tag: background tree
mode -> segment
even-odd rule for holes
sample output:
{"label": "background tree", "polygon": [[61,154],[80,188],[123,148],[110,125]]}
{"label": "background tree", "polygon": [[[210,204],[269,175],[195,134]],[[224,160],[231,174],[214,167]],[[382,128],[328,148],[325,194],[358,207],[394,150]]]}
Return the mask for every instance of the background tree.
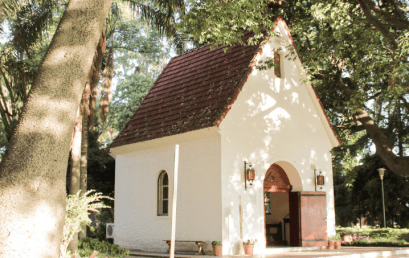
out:
{"label": "background tree", "polygon": [[[368,193],[368,189],[377,189],[364,184],[360,187],[358,172],[372,174],[373,168],[365,169],[365,163],[380,156],[383,164],[377,163],[381,167],[385,166],[399,176],[409,176],[407,147],[408,141],[408,82],[409,10],[407,1],[394,0],[386,1],[360,0],[326,1],[311,0],[287,1],[280,7],[272,3],[247,1],[235,2],[199,1],[195,2],[185,21],[195,20],[194,27],[186,26],[200,42],[215,42],[220,45],[240,42],[237,37],[243,29],[252,30],[253,25],[268,29],[270,19],[279,14],[284,17],[292,34],[298,53],[303,61],[308,77],[313,83],[331,121],[344,144],[333,151],[334,177],[336,200],[337,218],[340,224],[355,223],[361,213],[364,217],[370,207],[361,202],[355,203],[354,207],[343,197],[358,194],[362,200],[369,201],[373,196]],[[406,208],[407,203],[399,207]],[[364,159],[368,154],[371,158]]]}
{"label": "background tree", "polygon": [[[23,106],[26,101],[33,82],[34,76],[51,40],[63,10],[64,6],[55,1],[49,1],[45,0],[39,4],[29,3],[23,3],[12,5],[9,9],[13,9],[11,16],[7,20],[8,27],[10,31],[9,40],[0,45],[0,115],[3,128],[0,143],[0,157],[4,154],[5,148],[18,121]],[[5,31],[0,31],[0,36],[6,36]]]}
{"label": "background tree", "polygon": [[110,5],[112,1],[76,0],[71,0],[66,9],[46,54],[36,73],[28,99],[23,109],[17,126],[11,137],[0,167],[0,218],[0,226],[2,230],[0,234],[0,257],[58,257],[65,212],[65,177],[67,157],[76,114],[83,89]]}
{"label": "background tree", "polygon": [[[4,257],[39,256],[57,257],[65,205],[64,191],[65,167],[75,116],[86,79],[111,1],[71,0],[60,22],[58,29],[34,78],[32,88],[19,120],[17,128],[12,135],[0,168],[0,205],[7,208],[0,210],[1,221],[0,252]],[[395,143],[391,144],[383,130],[386,120],[377,121],[377,107],[384,105],[399,106],[396,112],[401,115],[400,128],[405,127],[407,69],[408,38],[407,27],[407,7],[404,1],[394,1],[382,2],[345,0],[324,2],[316,1],[288,1],[284,15],[293,30],[297,46],[306,66],[314,81],[334,124],[342,125],[351,133],[355,130],[364,129],[377,147],[378,153],[389,169],[400,175],[407,175],[407,158],[404,152],[393,152]],[[179,1],[160,1],[150,2],[148,8],[140,7],[143,13],[152,15],[151,23],[158,22],[191,33],[199,40],[221,45],[240,42],[241,30],[246,29],[256,32],[255,39],[248,42],[251,44],[264,37],[263,29],[268,30],[273,26],[272,17],[277,11],[266,8],[270,1],[245,0],[241,1],[202,1],[189,2],[187,16],[182,9],[179,16],[168,16],[166,10],[177,11]],[[401,129],[392,132],[397,136],[399,146],[407,147]],[[371,109],[371,101],[378,103]],[[41,220],[45,215],[49,219],[45,222]],[[24,233],[18,233],[24,227]],[[41,225],[41,229],[34,226]]]}
{"label": "background tree", "polygon": [[[408,84],[408,63],[409,29],[407,2],[403,1],[371,1],[331,1],[327,2],[313,1],[304,2],[296,1],[289,2],[285,8],[288,21],[296,42],[300,54],[324,105],[332,120],[340,136],[344,139],[360,131],[364,131],[367,145],[375,144],[378,154],[389,169],[400,176],[405,176],[409,175],[408,163],[409,159],[403,150],[407,145],[406,129],[407,125],[407,111],[406,103]],[[393,112],[394,116],[385,116],[384,107]],[[394,126],[388,129],[387,125],[392,119],[396,121]]]}
{"label": "background tree", "polygon": [[[263,38],[262,30],[274,27],[271,21],[276,14],[282,14],[288,24],[297,48],[307,72],[315,86],[327,112],[328,112],[342,139],[363,129],[372,143],[376,146],[377,150],[385,165],[396,174],[403,176],[409,175],[409,159],[404,152],[400,153],[395,147],[397,142],[391,143],[384,131],[384,119],[378,121],[375,116],[380,104],[394,106],[399,106],[401,116],[399,120],[402,128],[406,127],[407,99],[409,31],[408,10],[407,1],[392,0],[388,1],[358,0],[329,1],[307,0],[285,1],[283,6],[279,7],[270,1],[259,1],[248,0],[239,2],[197,1],[193,4],[192,9],[185,17],[186,27],[201,42],[214,42],[219,45],[237,43],[242,43],[238,37],[242,35],[241,30],[246,29],[256,32],[256,37]],[[403,130],[393,131],[402,147],[406,147],[407,140],[398,133]]]}
{"label": "background tree", "polygon": [[[377,169],[382,166],[381,158],[377,155],[367,155],[363,160],[363,165],[355,167],[356,178],[353,184],[353,188],[350,203],[353,205],[355,210],[366,220],[366,224],[374,226],[383,226],[383,210],[381,186],[381,181]],[[405,227],[409,227],[409,209],[408,205],[409,201],[409,186],[408,179],[403,179],[393,173],[387,172],[384,178],[385,199],[386,221],[387,227],[392,227],[396,226]]]}

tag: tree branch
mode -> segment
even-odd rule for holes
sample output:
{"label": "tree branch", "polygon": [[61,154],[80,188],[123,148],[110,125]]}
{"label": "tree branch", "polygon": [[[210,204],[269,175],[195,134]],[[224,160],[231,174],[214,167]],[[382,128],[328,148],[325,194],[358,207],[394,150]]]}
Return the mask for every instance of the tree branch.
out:
{"label": "tree branch", "polygon": [[394,6],[396,11],[401,19],[404,20],[406,19],[402,11],[399,7],[396,1],[397,0],[391,0],[391,2],[392,2]]}
{"label": "tree branch", "polygon": [[[409,23],[405,18],[404,16],[401,16],[401,19],[397,19],[397,18],[389,14],[384,12],[380,7],[375,5],[371,0],[370,0],[365,3],[367,3],[369,8],[374,11],[374,12],[380,16],[382,16],[385,21],[401,29],[406,29],[408,26],[409,28]],[[400,9],[394,0],[391,0],[394,2],[395,8],[398,12],[399,14]],[[401,15],[402,13],[400,12],[400,13]]]}
{"label": "tree branch", "polygon": [[400,98],[399,96],[399,101],[400,99],[403,103],[406,109],[409,111],[409,104],[406,100],[405,97],[404,99],[402,95]]}
{"label": "tree branch", "polygon": [[393,146],[390,142],[388,138],[382,130],[382,129],[378,127],[363,107],[356,113],[356,119],[360,122],[367,132],[368,135],[372,140],[376,147],[377,152],[380,156],[384,163],[391,171],[400,176],[405,177],[409,176],[409,157],[399,157],[392,152]]}
{"label": "tree branch", "polygon": [[390,33],[387,27],[376,19],[371,13],[371,11],[366,0],[358,0],[359,3],[364,13],[366,18],[386,39],[388,39],[392,49],[397,49],[397,45],[395,41],[394,42],[394,37],[392,33]]}

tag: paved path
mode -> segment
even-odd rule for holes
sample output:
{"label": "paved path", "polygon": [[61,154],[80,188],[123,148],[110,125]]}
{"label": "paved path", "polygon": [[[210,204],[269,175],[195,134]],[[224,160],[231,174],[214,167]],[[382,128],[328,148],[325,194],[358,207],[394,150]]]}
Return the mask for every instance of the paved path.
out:
{"label": "paved path", "polygon": [[[321,249],[311,250],[289,251],[282,250],[282,252],[274,254],[258,255],[251,256],[255,258],[270,258],[299,257],[313,257],[318,258],[322,257],[343,258],[364,258],[387,257],[409,257],[409,248],[399,248],[377,247],[342,247],[342,249],[336,250],[331,250]],[[148,257],[165,258],[170,256],[167,254],[153,253],[139,252],[133,252],[127,258],[144,257]],[[190,255],[176,254],[175,257],[178,258],[186,258],[190,257],[201,258],[208,258],[216,256],[204,255]],[[250,256],[222,256],[224,257],[245,258],[249,258]]]}

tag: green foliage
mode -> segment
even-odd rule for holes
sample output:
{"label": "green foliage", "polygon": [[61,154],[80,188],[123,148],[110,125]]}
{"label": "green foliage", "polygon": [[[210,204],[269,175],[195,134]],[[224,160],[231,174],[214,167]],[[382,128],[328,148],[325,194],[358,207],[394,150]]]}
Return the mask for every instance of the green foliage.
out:
{"label": "green foliage", "polygon": [[62,242],[61,244],[60,253],[63,257],[67,255],[67,248],[74,235],[82,230],[82,225],[87,225],[89,226],[91,222],[88,211],[100,212],[97,209],[106,208],[111,208],[105,205],[100,200],[105,199],[114,200],[110,197],[104,196],[100,193],[96,193],[92,190],[85,192],[84,196],[79,196],[80,191],[75,195],[68,195],[66,202],[66,209],[65,222],[63,230]]}
{"label": "green foliage", "polygon": [[111,108],[112,112],[110,116],[109,121],[110,125],[120,131],[122,130],[135,111],[142,101],[152,85],[153,85],[154,81],[152,78],[147,77],[138,74],[134,74],[129,76],[125,74],[124,78],[119,81],[111,103]]}
{"label": "green foliage", "polygon": [[4,22],[0,17],[0,36],[6,36],[2,32],[1,26],[6,25],[10,31],[10,35],[4,38],[5,43],[0,43],[0,116],[2,124],[0,128],[1,133],[0,138],[0,156],[2,156],[17,123],[23,106],[26,101],[32,85],[36,71],[41,62],[55,31],[62,13],[66,7],[60,1],[44,0],[42,1],[8,1],[12,9],[6,16]]}
{"label": "green foliage", "polygon": [[275,27],[273,20],[274,14],[267,9],[267,5],[272,1],[268,0],[243,0],[241,1],[192,1],[189,6],[190,10],[186,15],[182,17],[184,22],[180,25],[186,28],[188,33],[190,33],[201,43],[212,43],[214,47],[228,45],[232,45],[237,43],[241,44],[245,44],[240,37],[243,36],[243,30],[253,31],[256,35],[247,44],[256,44],[258,40],[265,37],[262,31],[272,34],[271,29]]}
{"label": "green foliage", "polygon": [[328,240],[332,241],[336,241],[341,240],[341,238],[340,234],[336,234],[336,235],[328,237]]}
{"label": "green foliage", "polygon": [[[87,174],[87,184],[89,189],[93,189],[97,192],[101,192],[102,194],[107,196],[114,197],[115,175],[115,161],[112,157],[107,154],[106,150],[98,140],[100,133],[99,129],[94,131],[91,131],[88,135],[88,151]],[[112,206],[113,203],[108,205]]]}
{"label": "green foliage", "polygon": [[212,245],[215,246],[220,246],[223,244],[219,241],[212,241]]}
{"label": "green foliage", "polygon": [[395,241],[402,240],[405,236],[409,234],[409,229],[387,228],[369,228],[347,227],[337,227],[336,232],[340,234],[363,235],[368,236],[373,240],[377,241],[379,240],[383,240],[387,239]]}
{"label": "green foliage", "polygon": [[119,245],[108,243],[110,242],[105,241],[101,241],[97,239],[90,238],[86,237],[88,238],[83,238],[79,239],[78,252],[81,257],[89,257],[94,250],[98,252],[100,254],[104,254],[105,256],[118,258],[122,258],[129,255],[129,250],[127,249],[122,249]]}
{"label": "green foliage", "polygon": [[91,237],[92,238],[96,238],[102,241],[106,239],[106,223],[113,223],[114,221],[114,210],[112,209],[105,209],[96,215],[96,219],[97,223],[96,227],[94,228],[91,227],[89,232],[87,232],[87,236]]}
{"label": "green foliage", "polygon": [[402,240],[392,240],[384,238],[384,239],[369,240],[363,239],[356,240],[350,243],[347,243],[343,245],[350,246],[365,246],[384,247],[396,247],[409,246],[409,245],[406,241]]}
{"label": "green foliage", "polygon": [[[368,111],[375,124],[380,127],[392,145],[393,153],[399,156],[407,156],[408,136],[408,95],[406,94],[409,76],[408,68],[408,27],[395,26],[391,21],[398,18],[399,9],[408,16],[407,2],[396,9],[389,2],[365,1],[375,4],[380,12],[395,17],[385,21],[382,15],[371,12],[376,17],[372,20],[368,19],[360,3],[351,1],[305,1],[286,1],[284,17],[287,22],[309,78],[312,82],[338,135],[344,144],[333,150],[335,204],[337,224],[344,226],[354,223],[361,217],[369,217],[370,225],[374,225],[381,220],[382,205],[380,196],[380,181],[376,179],[376,168],[385,167],[378,156],[374,156],[373,141],[361,127],[354,113],[363,107]],[[396,191],[391,189],[407,189],[406,179],[394,178],[388,182],[390,188],[385,187],[385,191],[391,191],[387,196],[386,203],[388,207],[389,225],[394,222],[403,227],[409,226],[405,217],[407,210],[406,190]],[[378,27],[374,25],[373,20],[381,21],[382,26]],[[394,40],[385,39],[385,31]],[[398,21],[404,24],[408,22],[406,17],[406,21]],[[377,160],[376,165],[370,160]]]}
{"label": "green foliage", "polygon": [[248,239],[248,240],[243,242],[243,245],[255,245],[253,244],[257,243],[257,239]]}
{"label": "green foliage", "polygon": [[[358,215],[364,217],[369,225],[375,226],[378,225],[383,225],[383,210],[381,181],[377,169],[383,166],[379,157],[375,155],[367,155],[362,159],[363,165],[355,167],[353,170],[356,175],[355,180],[352,185],[353,187],[350,201]],[[409,208],[407,205],[409,202],[409,184],[407,178],[402,178],[393,173],[387,172],[384,177],[385,208],[386,212],[386,219],[387,225],[391,227],[397,225],[404,227],[409,227]]]}
{"label": "green foliage", "polygon": [[[173,50],[173,41],[166,38],[147,24],[140,15],[135,15],[136,13],[131,11],[127,3],[114,2],[115,9],[110,16],[110,26],[108,34],[109,38],[106,46],[114,46],[115,69],[113,75],[116,88],[109,106],[110,113],[108,120],[108,127],[104,129],[99,137],[99,141],[103,143],[103,146],[107,146],[123,128],[141,102],[159,74],[164,66],[170,59],[170,54]],[[136,8],[141,7],[139,3],[132,1],[132,5]]]}

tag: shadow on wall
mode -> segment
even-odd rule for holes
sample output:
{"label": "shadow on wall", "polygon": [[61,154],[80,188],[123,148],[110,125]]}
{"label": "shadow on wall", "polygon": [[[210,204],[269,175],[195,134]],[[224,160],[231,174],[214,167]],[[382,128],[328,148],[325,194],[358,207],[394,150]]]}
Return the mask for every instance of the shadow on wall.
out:
{"label": "shadow on wall", "polygon": [[[294,64],[286,64],[283,79],[275,78],[272,70],[261,71],[257,69],[253,71],[221,126],[222,133],[228,147],[228,153],[224,155],[229,157],[228,164],[232,164],[229,174],[227,190],[227,195],[231,197],[228,224],[228,238],[235,244],[229,254],[237,253],[240,235],[238,199],[232,197],[242,195],[244,235],[245,239],[251,238],[264,239],[264,230],[258,227],[264,224],[264,216],[261,212],[261,208],[264,175],[267,170],[274,162],[283,167],[288,176],[294,191],[300,191],[304,189],[313,187],[314,183],[311,165],[321,161],[327,163],[331,158],[330,154],[326,151],[328,139],[316,109],[305,86],[301,83],[301,79]],[[258,171],[252,188],[244,195],[244,169],[243,160],[250,161]],[[298,171],[290,162],[296,163]],[[251,232],[263,232],[255,235]]]}

